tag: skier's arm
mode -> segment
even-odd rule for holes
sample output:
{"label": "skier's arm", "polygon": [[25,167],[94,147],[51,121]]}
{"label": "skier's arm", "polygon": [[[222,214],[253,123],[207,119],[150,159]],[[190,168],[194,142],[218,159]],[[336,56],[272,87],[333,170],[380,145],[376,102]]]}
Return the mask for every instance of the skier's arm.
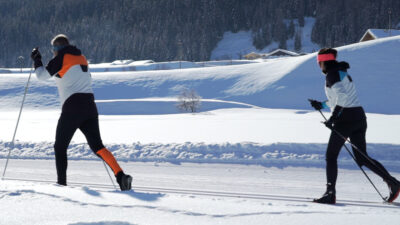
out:
{"label": "skier's arm", "polygon": [[348,101],[348,94],[342,82],[337,82],[339,83],[336,83],[331,87],[336,96],[335,95],[335,100],[334,105],[337,106],[339,105],[340,106],[344,107]]}
{"label": "skier's arm", "polygon": [[346,106],[346,102],[348,101],[348,94],[346,91],[342,82],[337,82],[331,86],[332,89],[335,96],[334,95],[333,101],[335,102],[332,102],[334,107],[331,118],[332,118],[333,121],[337,120],[340,117],[343,110],[343,107]]}
{"label": "skier's arm", "polygon": [[39,67],[35,69],[35,73],[38,79],[41,80],[46,80],[52,77],[46,69],[42,66]]}
{"label": "skier's arm", "polygon": [[334,121],[338,119],[342,113],[343,107],[347,105],[346,104],[348,100],[348,94],[345,87],[344,88],[344,83],[343,83],[339,72],[335,71],[327,74],[326,84],[328,88],[332,89],[332,95],[326,103],[332,110],[332,115],[330,120]]}
{"label": "skier's arm", "polygon": [[61,70],[62,66],[62,58],[57,56],[51,60],[50,61],[46,67],[42,66],[39,67],[35,69],[35,73],[36,73],[38,79],[43,80],[48,79],[55,75]]}
{"label": "skier's arm", "polygon": [[58,55],[51,60],[49,62],[45,69],[50,75],[51,76],[55,76],[62,68],[63,60],[63,56],[59,55]]}
{"label": "skier's arm", "polygon": [[39,51],[38,47],[37,47],[32,50],[31,57],[34,62],[35,73],[38,79],[41,80],[45,80],[50,78],[52,76],[47,72],[48,71],[44,69],[43,64],[41,59],[42,57]]}

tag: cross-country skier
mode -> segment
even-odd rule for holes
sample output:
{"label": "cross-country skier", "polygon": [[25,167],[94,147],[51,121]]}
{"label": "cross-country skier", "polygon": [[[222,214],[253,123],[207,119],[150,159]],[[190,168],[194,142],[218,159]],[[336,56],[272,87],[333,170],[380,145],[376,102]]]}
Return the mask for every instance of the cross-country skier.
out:
{"label": "cross-country skier", "polygon": [[30,56],[34,62],[35,72],[38,79],[43,80],[54,77],[59,92],[62,108],[61,116],[58,121],[55,144],[54,145],[58,181],[56,182],[60,185],[67,185],[66,173],[67,169],[67,149],[72,138],[76,130],[80,129],[85,136],[90,147],[94,153],[107,163],[113,171],[121,190],[123,191],[131,189],[132,177],[124,173],[110,151],[104,147],[100,135],[98,119],[98,113],[91,84],[91,75],[88,69],[88,63],[85,57],[78,48],[69,44],[67,36],[60,34],[55,37],[51,42],[54,55],[53,59],[49,61],[48,65],[44,67],[41,59],[41,55],[38,48],[34,48]]}
{"label": "cross-country skier", "polygon": [[[328,100],[324,102],[320,102],[315,100],[311,100],[311,106],[317,110],[330,107],[332,114],[328,121],[324,124],[329,128],[335,130],[346,138],[350,138],[351,142],[360,150],[352,149],[358,165],[367,167],[382,178],[387,184],[390,191],[390,195],[386,200],[391,203],[396,199],[400,191],[400,184],[398,180],[390,175],[388,171],[377,161],[367,155],[366,146],[366,141],[365,137],[367,128],[366,115],[358,99],[353,81],[347,71],[350,67],[347,62],[340,62],[336,61],[337,51],[331,48],[325,48],[318,51],[317,61],[323,73],[326,77],[325,88],[325,92]],[[335,204],[336,200],[336,193],[335,188],[338,170],[337,159],[340,151],[345,142],[344,138],[340,136],[332,130],[329,141],[326,153],[326,165],[327,187],[326,191],[322,197],[318,199],[314,199],[314,202],[330,204]],[[359,154],[360,151],[365,154]]]}

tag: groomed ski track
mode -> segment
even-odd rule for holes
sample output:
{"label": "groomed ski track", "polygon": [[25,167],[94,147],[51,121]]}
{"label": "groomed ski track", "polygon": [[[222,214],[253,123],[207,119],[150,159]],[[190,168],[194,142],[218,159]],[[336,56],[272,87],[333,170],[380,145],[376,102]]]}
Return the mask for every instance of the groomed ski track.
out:
{"label": "groomed ski track", "polygon": [[[170,188],[157,187],[145,186],[137,186],[133,185],[132,188],[134,192],[148,192],[152,193],[173,194],[197,195],[204,196],[220,197],[239,198],[249,199],[283,201],[290,202],[295,202],[312,203],[312,198],[297,196],[284,195],[251,193],[229,192],[209,190],[180,189]],[[389,203],[381,202],[383,203],[369,201],[345,200],[338,200],[337,206],[345,206],[347,205],[363,207],[391,208],[396,208],[400,207],[400,203]],[[105,190],[116,190],[112,185],[91,183],[77,182],[70,182],[67,186],[76,187],[89,187],[94,189]],[[55,181],[29,179],[9,178],[5,177],[3,180],[21,181],[53,184]]]}

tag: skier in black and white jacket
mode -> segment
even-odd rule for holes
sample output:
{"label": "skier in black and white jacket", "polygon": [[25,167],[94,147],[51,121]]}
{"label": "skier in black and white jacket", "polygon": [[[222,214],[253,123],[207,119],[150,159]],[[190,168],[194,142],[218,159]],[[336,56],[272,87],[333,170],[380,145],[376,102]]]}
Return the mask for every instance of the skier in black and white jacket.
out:
{"label": "skier in black and white jacket", "polygon": [[366,149],[366,138],[365,138],[367,127],[366,115],[358,99],[353,81],[347,71],[350,67],[347,62],[340,62],[336,61],[337,51],[331,48],[324,48],[319,51],[317,60],[322,71],[326,76],[325,92],[328,100],[324,102],[320,102],[315,100],[311,100],[311,104],[316,110],[320,110],[324,108],[330,108],[332,112],[331,116],[325,124],[328,128],[336,130],[342,137],[332,130],[329,141],[326,153],[326,163],[327,189],[324,195],[318,199],[314,199],[314,202],[332,204],[336,204],[336,193],[335,188],[338,171],[337,159],[340,151],[345,142],[344,138],[350,138],[351,142],[359,149],[352,149],[358,165],[367,167],[382,178],[388,184],[390,192],[387,202],[392,202],[396,199],[400,191],[400,184],[398,180],[390,175],[388,171],[377,161],[368,156]]}

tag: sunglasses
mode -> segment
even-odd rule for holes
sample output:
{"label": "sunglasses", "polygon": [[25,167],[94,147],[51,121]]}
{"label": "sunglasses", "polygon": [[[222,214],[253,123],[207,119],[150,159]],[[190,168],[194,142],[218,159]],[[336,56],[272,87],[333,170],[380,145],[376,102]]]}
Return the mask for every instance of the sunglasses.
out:
{"label": "sunglasses", "polygon": [[67,46],[51,46],[53,47],[53,51],[56,52],[57,52],[64,48],[65,47]]}

